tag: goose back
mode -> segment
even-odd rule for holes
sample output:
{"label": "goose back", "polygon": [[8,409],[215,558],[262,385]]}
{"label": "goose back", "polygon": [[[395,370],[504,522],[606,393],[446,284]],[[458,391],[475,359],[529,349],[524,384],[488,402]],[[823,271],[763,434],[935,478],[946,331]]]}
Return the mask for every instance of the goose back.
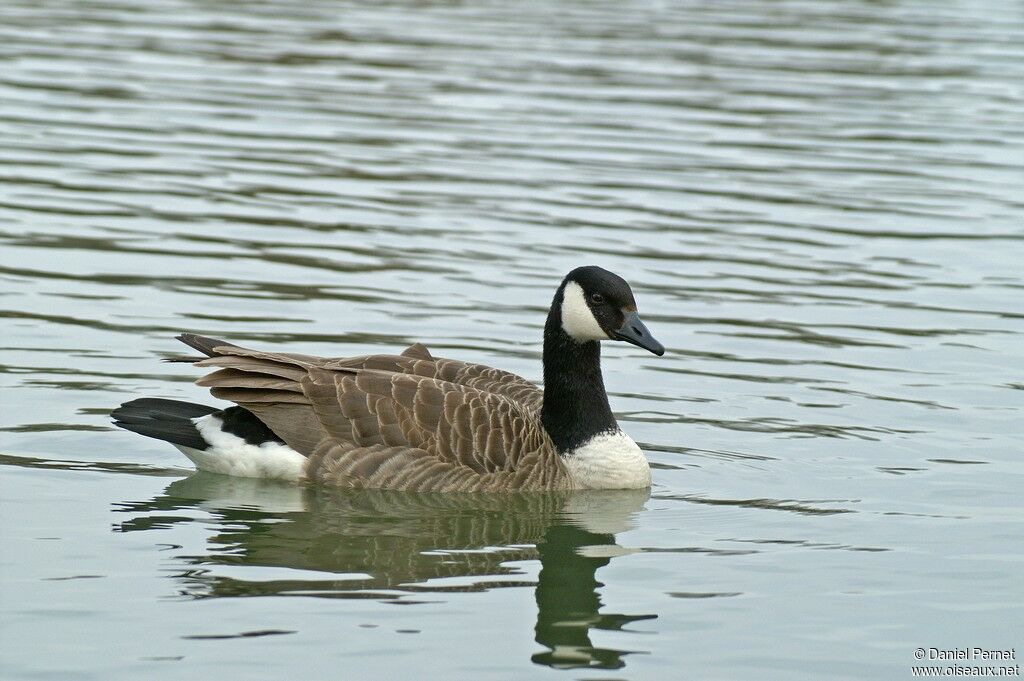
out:
{"label": "goose back", "polygon": [[216,368],[196,383],[210,388],[213,396],[232,401],[251,411],[288,445],[308,458],[306,473],[311,481],[340,487],[401,489],[411,491],[554,490],[572,487],[563,462],[539,418],[544,394],[535,385],[514,374],[482,365],[434,357],[419,343],[399,355],[371,355],[348,358],[319,358],[306,355],[257,351],[201,336],[184,335],[179,339],[209,356],[196,360],[196,366]]}

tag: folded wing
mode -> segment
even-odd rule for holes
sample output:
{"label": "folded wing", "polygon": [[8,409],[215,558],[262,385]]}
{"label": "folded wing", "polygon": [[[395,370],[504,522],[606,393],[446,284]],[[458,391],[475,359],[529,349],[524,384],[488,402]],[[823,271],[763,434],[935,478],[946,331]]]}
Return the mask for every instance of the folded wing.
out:
{"label": "folded wing", "polygon": [[[218,368],[196,383],[210,387],[214,396],[237,403],[253,412],[293,449],[312,457],[336,475],[347,475],[369,481],[389,470],[408,476],[487,479],[496,475],[532,476],[532,470],[557,472],[560,467],[547,461],[555,452],[539,421],[542,391],[519,376],[484,366],[433,357],[423,345],[413,345],[401,355],[377,355],[338,359],[251,350],[213,339],[187,335],[179,339],[209,356],[196,362],[197,366]],[[406,488],[418,488],[412,478]],[[534,480],[547,487],[550,481]]]}

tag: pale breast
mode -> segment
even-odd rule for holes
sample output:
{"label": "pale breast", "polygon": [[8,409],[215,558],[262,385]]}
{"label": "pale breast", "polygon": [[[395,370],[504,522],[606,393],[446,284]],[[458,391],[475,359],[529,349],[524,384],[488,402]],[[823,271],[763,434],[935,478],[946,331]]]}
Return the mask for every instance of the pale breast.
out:
{"label": "pale breast", "polygon": [[616,431],[597,435],[575,449],[563,456],[563,462],[576,488],[583,489],[636,489],[649,487],[651,483],[650,466],[639,446],[627,435],[621,431]]}

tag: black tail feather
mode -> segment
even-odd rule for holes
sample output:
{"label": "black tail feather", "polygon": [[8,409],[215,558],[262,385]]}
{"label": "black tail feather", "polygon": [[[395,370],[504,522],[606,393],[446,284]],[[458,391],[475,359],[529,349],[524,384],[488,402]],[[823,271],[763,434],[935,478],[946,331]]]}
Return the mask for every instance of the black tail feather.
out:
{"label": "black tail feather", "polygon": [[201,450],[205,450],[208,444],[201,436],[191,419],[219,412],[217,408],[179,401],[153,398],[140,398],[123,404],[111,413],[115,425],[142,435]]}
{"label": "black tail feather", "polygon": [[110,414],[116,419],[120,418],[119,414],[149,414],[151,418],[160,415],[179,417],[189,419],[211,414],[220,410],[215,407],[180,401],[158,398],[140,398],[124,403]]}

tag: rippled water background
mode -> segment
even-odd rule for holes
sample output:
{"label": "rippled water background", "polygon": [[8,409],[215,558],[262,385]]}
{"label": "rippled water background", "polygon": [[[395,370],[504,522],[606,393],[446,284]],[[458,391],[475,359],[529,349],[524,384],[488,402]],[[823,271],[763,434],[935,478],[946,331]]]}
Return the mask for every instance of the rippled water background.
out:
{"label": "rippled water background", "polygon": [[[1,668],[4,679],[358,678],[801,679],[909,679],[915,647],[1022,647],[1024,340],[1024,9],[1019,2],[719,2],[399,3],[12,0],[0,8],[0,395]],[[184,329],[245,343],[334,356],[392,350],[417,339],[442,355],[484,361],[538,380],[542,319],[560,275],[586,262],[607,266],[632,282],[644,317],[669,350],[660,360],[631,347],[607,347],[604,371],[617,415],[655,465],[652,495],[462,501],[394,495],[357,496],[193,475],[174,448],[110,428],[106,413],[120,401],[144,395],[209,401],[190,366],[160,364]]]}

